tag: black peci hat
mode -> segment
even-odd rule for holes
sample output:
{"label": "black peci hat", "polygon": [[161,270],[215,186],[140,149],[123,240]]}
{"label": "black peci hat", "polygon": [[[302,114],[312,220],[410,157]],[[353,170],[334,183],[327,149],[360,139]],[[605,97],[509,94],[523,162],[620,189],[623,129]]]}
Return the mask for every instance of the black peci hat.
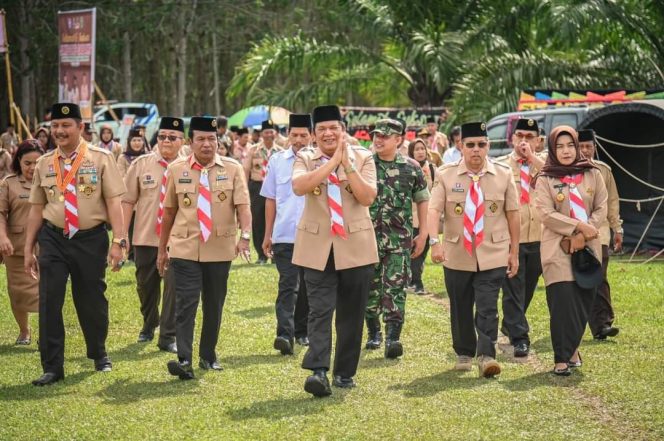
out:
{"label": "black peci hat", "polygon": [[312,113],[312,121],[314,125],[321,122],[330,121],[337,121],[342,122],[343,120],[339,107],[335,105],[326,105],[324,106],[319,106],[315,108]]}
{"label": "black peci hat", "polygon": [[598,287],[602,282],[604,277],[603,275],[601,263],[591,248],[587,246],[585,248],[572,254],[572,269],[577,285],[584,289],[590,289]]}
{"label": "black peci hat", "polygon": [[483,137],[487,136],[486,125],[484,122],[474,122],[470,123],[466,123],[461,126],[461,135],[462,139],[470,137]]}
{"label": "black peci hat", "polygon": [[192,133],[194,130],[206,132],[217,132],[217,126],[216,119],[211,117],[191,117],[189,129]]}
{"label": "black peci hat", "polygon": [[266,120],[261,123],[261,131],[266,130],[275,130],[276,128],[272,120]]}
{"label": "black peci hat", "polygon": [[65,119],[69,118],[78,119],[82,119],[79,106],[75,104],[71,103],[57,103],[52,106],[51,111],[51,119]]}
{"label": "black peci hat", "polygon": [[184,121],[179,118],[165,116],[160,119],[159,130],[163,129],[179,131],[184,133]]}
{"label": "black peci hat", "polygon": [[238,136],[241,136],[245,134],[249,134],[249,129],[245,127],[241,127],[243,128],[238,128],[236,133],[237,133]]}
{"label": "black peci hat", "polygon": [[299,114],[291,113],[289,116],[289,128],[305,128],[311,131],[311,123],[312,123],[310,114]]}
{"label": "black peci hat", "polygon": [[430,116],[426,118],[426,123],[428,124],[433,123],[437,124],[437,122],[436,117],[432,116]]}
{"label": "black peci hat", "polygon": [[529,118],[528,119],[524,118],[519,118],[514,127],[514,131],[518,130],[533,131],[539,134],[539,128],[536,120]]}
{"label": "black peci hat", "polygon": [[590,129],[585,129],[583,130],[579,130],[578,133],[578,141],[581,142],[595,142],[595,134],[594,130]]}

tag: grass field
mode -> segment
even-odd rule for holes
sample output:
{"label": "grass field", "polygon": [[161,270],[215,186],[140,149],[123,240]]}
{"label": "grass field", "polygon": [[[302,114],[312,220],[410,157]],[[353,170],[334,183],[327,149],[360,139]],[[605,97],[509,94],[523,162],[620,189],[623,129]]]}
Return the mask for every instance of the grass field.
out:
{"label": "grass field", "polygon": [[[355,389],[350,391],[335,389],[332,398],[314,399],[301,389],[307,373],[299,367],[304,352],[299,348],[294,357],[283,357],[271,348],[275,326],[274,305],[277,272],[274,266],[233,265],[218,351],[224,371],[204,373],[196,369],[197,380],[184,383],[168,375],[165,364],[173,355],[157,351],[156,344],[135,344],[141,322],[132,266],[108,276],[111,319],[108,348],[114,364],[113,373],[95,373],[91,361],[86,359],[84,344],[70,297],[65,306],[67,336],[65,381],[48,388],[35,388],[28,383],[42,373],[35,343],[28,347],[13,346],[17,331],[6,297],[0,308],[0,440],[177,439],[471,439],[511,440],[516,439],[561,440],[664,440],[664,268],[663,264],[636,265],[611,261],[610,278],[620,335],[607,343],[595,343],[587,332],[582,347],[584,366],[570,378],[554,378],[549,372],[553,365],[543,284],[539,287],[529,314],[534,352],[527,363],[516,363],[506,354],[498,355],[504,373],[496,380],[479,379],[476,371],[461,374],[451,370],[454,362],[441,268],[429,264],[425,272],[425,284],[436,296],[409,297],[407,319],[403,337],[405,356],[399,361],[385,361],[381,351],[363,352]],[[0,271],[0,286],[5,286],[4,271]],[[36,316],[31,319],[36,331]]]}

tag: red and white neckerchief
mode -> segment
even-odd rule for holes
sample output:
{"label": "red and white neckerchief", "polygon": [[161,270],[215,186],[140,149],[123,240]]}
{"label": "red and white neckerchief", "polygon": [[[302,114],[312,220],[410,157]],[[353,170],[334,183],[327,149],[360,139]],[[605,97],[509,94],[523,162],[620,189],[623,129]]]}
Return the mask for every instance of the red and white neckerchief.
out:
{"label": "red and white neckerchief", "polygon": [[164,169],[164,173],[161,182],[159,201],[159,206],[157,216],[156,233],[159,237],[161,234],[162,225],[164,209],[164,201],[166,192],[166,188],[168,173],[168,162],[162,158],[158,162]]}
{"label": "red and white neckerchief", "polygon": [[520,158],[516,160],[520,165],[520,184],[521,188],[520,201],[521,205],[530,203],[530,184],[531,180],[530,173],[530,168],[526,159],[524,158]]}
{"label": "red and white neckerchief", "polygon": [[584,222],[588,222],[588,217],[585,205],[579,191],[578,186],[583,180],[583,174],[577,174],[572,176],[566,176],[561,179],[561,182],[569,185],[570,211],[570,217]]}
{"label": "red and white neckerchief", "polygon": [[[347,235],[344,226],[341,190],[340,182],[335,170],[328,177],[327,196],[328,194],[328,204],[330,213],[331,225],[331,232],[332,236],[336,235],[344,239],[347,239]],[[328,158],[323,156],[323,163],[327,162]]]}
{"label": "red and white neckerchief", "polygon": [[468,253],[472,256],[473,240],[473,235],[475,239],[475,248],[480,246],[484,237],[484,224],[483,220],[485,207],[484,206],[484,199],[482,190],[479,184],[480,179],[484,174],[484,172],[477,174],[468,173],[468,176],[471,178],[472,182],[466,197],[463,224],[464,222],[464,246]]}
{"label": "red and white neckerchief", "polygon": [[[64,235],[71,239],[79,230],[78,206],[77,199],[77,191],[74,178],[67,183],[66,190],[64,193],[64,212],[65,216],[64,231]],[[64,161],[64,167],[65,175],[68,175],[72,170],[72,163],[75,161],[78,154],[75,150],[69,158]]]}
{"label": "red and white neckerchief", "polygon": [[265,178],[267,173],[267,168],[270,156],[269,151],[265,146],[261,150],[260,154],[261,154],[263,160],[261,164],[261,175],[264,179]]}
{"label": "red and white neckerchief", "polygon": [[197,212],[201,234],[201,241],[207,242],[212,232],[211,205],[211,195],[208,177],[208,169],[195,162],[192,167],[195,170],[200,171],[199,187],[197,203]]}

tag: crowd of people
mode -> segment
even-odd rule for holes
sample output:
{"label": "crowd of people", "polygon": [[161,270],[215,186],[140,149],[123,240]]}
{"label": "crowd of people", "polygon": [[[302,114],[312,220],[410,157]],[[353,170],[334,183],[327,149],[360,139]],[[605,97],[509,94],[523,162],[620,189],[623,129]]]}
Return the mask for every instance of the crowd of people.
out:
{"label": "crowd of people", "polygon": [[[366,322],[368,351],[384,347],[384,358],[394,359],[405,355],[401,334],[405,322],[407,293],[426,294],[422,276],[427,255],[443,266],[445,286],[450,302],[451,333],[456,360],[454,370],[470,371],[476,361],[480,377],[493,377],[501,373],[495,350],[499,329],[511,342],[514,357],[529,357],[530,345],[527,311],[541,275],[544,279],[555,362],[552,373],[565,377],[583,364],[579,348],[587,324],[598,341],[617,335],[607,276],[610,241],[617,250],[623,245],[617,190],[609,166],[594,159],[594,133],[560,125],[546,137],[534,119],[517,119],[512,136],[513,152],[495,159],[489,157],[490,142],[484,122],[468,122],[442,135],[434,118],[407,142],[405,121],[381,118],[372,128],[373,144],[363,148],[348,135],[340,109],[332,105],[316,107],[311,114],[291,114],[285,137],[269,119],[250,134],[247,128],[228,127],[227,118],[193,117],[186,132],[183,118],[163,116],[152,143],[147,141],[144,128],[133,128],[122,147],[108,125],[100,128],[98,145],[91,144],[91,128],[82,122],[78,105],[60,102],[52,107],[50,129],[39,129],[33,138],[6,150],[6,136],[0,150],[6,176],[0,186],[0,248],[7,271],[9,299],[20,332],[15,344],[32,344],[28,313],[39,313],[39,345],[43,375],[32,383],[40,387],[64,380],[64,328],[62,311],[68,279],[87,350],[97,372],[113,370],[105,347],[109,324],[105,277],[107,266],[118,272],[128,258],[133,261],[143,323],[137,342],[152,342],[158,329],[158,349],[178,355],[166,365],[169,373],[183,380],[194,378],[194,326],[198,304],[202,301],[203,317],[198,353],[200,370],[222,370],[216,351],[232,262],[236,257],[252,262],[250,240],[257,253],[257,264],[275,263],[279,276],[275,304],[276,325],[273,347],[284,355],[293,354],[296,343],[308,348],[301,366],[310,371],[303,389],[318,398],[332,394],[328,373],[332,369],[332,386],[354,388]],[[336,330],[335,356],[332,364],[332,317]],[[499,320],[498,300],[502,289],[502,324]]]}

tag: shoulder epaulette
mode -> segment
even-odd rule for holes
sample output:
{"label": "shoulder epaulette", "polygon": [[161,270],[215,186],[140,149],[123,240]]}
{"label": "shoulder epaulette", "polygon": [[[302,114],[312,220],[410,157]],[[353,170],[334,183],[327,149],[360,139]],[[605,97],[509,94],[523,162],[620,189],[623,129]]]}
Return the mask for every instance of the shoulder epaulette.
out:
{"label": "shoulder epaulette", "polygon": [[220,157],[223,162],[227,162],[232,164],[240,166],[241,165],[240,162],[233,158],[226,156],[222,156]]}
{"label": "shoulder epaulette", "polygon": [[602,161],[598,160],[593,160],[593,164],[594,163],[598,165],[606,168],[610,171],[612,170],[610,166],[606,163]]}

